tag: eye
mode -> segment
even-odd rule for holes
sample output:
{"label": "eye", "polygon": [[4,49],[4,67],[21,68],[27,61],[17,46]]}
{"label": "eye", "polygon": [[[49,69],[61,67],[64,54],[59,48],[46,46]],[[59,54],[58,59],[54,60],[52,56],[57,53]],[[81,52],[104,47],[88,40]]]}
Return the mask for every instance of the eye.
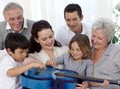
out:
{"label": "eye", "polygon": [[20,15],[17,19],[19,20],[23,19],[23,16]]}
{"label": "eye", "polygon": [[9,21],[14,21],[16,19],[14,18],[10,18]]}
{"label": "eye", "polygon": [[74,18],[73,21],[78,21],[78,19],[76,18]]}
{"label": "eye", "polygon": [[49,38],[53,38],[55,36],[51,35],[50,34]]}
{"label": "eye", "polygon": [[46,41],[48,39],[46,38],[42,38],[42,41]]}

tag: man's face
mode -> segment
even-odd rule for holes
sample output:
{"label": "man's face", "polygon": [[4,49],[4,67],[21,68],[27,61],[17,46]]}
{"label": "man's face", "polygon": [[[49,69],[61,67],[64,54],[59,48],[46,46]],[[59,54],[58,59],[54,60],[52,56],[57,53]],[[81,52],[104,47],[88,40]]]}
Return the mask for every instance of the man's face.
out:
{"label": "man's face", "polygon": [[82,15],[80,18],[79,16],[77,12],[78,11],[74,11],[74,12],[69,13],[71,12],[65,12],[65,19],[66,23],[71,30],[76,33],[79,33],[77,32],[81,31],[82,26],[81,28],[81,22],[83,18]]}
{"label": "man's face", "polygon": [[19,32],[23,27],[24,22],[23,13],[21,9],[17,8],[12,10],[7,10],[4,15],[5,20],[8,22],[12,30],[16,31],[14,32]]}

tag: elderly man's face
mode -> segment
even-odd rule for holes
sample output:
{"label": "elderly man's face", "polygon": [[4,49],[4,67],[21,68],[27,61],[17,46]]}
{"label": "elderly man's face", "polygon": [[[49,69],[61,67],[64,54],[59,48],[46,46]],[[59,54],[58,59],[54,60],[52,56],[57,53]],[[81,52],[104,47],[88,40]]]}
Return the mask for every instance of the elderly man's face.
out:
{"label": "elderly man's face", "polygon": [[23,27],[24,22],[23,13],[21,9],[17,8],[12,10],[7,10],[5,13],[4,17],[5,19],[9,24],[11,28],[12,29],[16,32],[19,32]]}

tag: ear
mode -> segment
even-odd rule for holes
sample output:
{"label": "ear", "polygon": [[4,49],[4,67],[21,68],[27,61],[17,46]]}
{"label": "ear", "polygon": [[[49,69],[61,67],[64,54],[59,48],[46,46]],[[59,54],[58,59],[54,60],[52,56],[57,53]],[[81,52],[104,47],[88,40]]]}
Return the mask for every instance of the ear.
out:
{"label": "ear", "polygon": [[12,55],[13,53],[10,48],[7,48],[7,50],[8,54]]}
{"label": "ear", "polygon": [[82,16],[84,15],[80,16],[80,20],[82,21],[84,16]]}
{"label": "ear", "polygon": [[39,43],[38,39],[36,38],[33,39],[38,43]]}

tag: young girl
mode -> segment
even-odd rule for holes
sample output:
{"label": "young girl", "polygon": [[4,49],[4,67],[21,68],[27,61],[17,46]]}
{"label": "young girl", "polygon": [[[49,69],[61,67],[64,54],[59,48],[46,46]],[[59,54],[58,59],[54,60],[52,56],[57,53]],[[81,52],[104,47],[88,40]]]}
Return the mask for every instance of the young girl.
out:
{"label": "young girl", "polygon": [[[93,72],[93,64],[91,60],[91,56],[90,43],[88,37],[86,35],[78,34],[74,36],[71,40],[69,45],[70,53],[68,53],[64,54],[59,57],[57,57],[54,61],[52,60],[47,61],[47,65],[52,65],[54,68],[56,65],[57,64],[63,64],[64,67],[62,68],[75,71],[78,73],[80,74],[78,75],[88,76],[92,76]],[[79,83],[79,86],[82,86],[82,84],[80,85]]]}

